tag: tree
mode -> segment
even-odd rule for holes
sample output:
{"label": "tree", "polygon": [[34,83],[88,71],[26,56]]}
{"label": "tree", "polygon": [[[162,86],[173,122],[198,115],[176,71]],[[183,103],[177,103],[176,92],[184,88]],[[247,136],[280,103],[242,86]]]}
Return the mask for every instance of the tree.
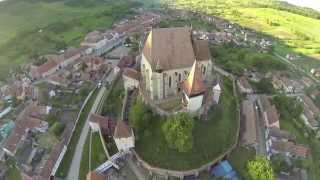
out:
{"label": "tree", "polygon": [[51,130],[52,134],[53,132],[57,137],[61,137],[60,136],[62,133],[65,127],[65,125],[63,123],[59,122],[55,122],[52,126],[50,130]]}
{"label": "tree", "polygon": [[297,119],[298,120],[303,111],[303,106],[301,102],[300,102],[296,99],[292,97],[288,97],[284,95],[278,95],[273,98],[273,101],[277,108],[278,109],[280,110],[280,118],[283,119],[289,120],[293,119]]}
{"label": "tree", "polygon": [[178,114],[171,116],[163,125],[162,129],[166,140],[168,144],[171,148],[176,149],[180,152],[186,152],[193,148],[193,135],[192,133],[194,124],[193,121],[192,117],[187,113],[178,113]]}
{"label": "tree", "polygon": [[146,128],[150,123],[152,118],[152,114],[151,110],[140,101],[138,100],[132,107],[129,113],[129,122],[130,124],[135,130],[140,131],[144,131]]}
{"label": "tree", "polygon": [[275,178],[273,169],[272,169],[270,161],[268,160],[264,157],[260,156],[256,156],[254,160],[249,161],[247,164],[248,172],[252,179],[253,180],[274,180]]}

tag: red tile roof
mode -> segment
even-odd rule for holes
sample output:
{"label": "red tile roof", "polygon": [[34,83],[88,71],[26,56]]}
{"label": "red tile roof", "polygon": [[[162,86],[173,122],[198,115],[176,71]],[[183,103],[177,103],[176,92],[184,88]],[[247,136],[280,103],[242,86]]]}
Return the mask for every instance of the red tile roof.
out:
{"label": "red tile roof", "polygon": [[17,146],[21,139],[29,129],[38,128],[42,127],[42,126],[44,122],[41,120],[37,118],[30,116],[32,112],[33,114],[34,112],[34,105],[32,104],[30,104],[19,114],[16,120],[14,129],[13,130],[8,138],[4,147],[6,149],[12,153],[15,153]]}
{"label": "red tile roof", "polygon": [[183,89],[184,91],[189,97],[198,95],[205,92],[205,86],[203,82],[203,79],[201,71],[199,67],[198,66],[198,62],[196,61],[194,61],[194,63],[192,67],[188,77],[183,83]]}
{"label": "red tile roof", "polygon": [[190,67],[196,58],[194,52],[191,39],[191,28],[180,27],[178,28],[168,28],[152,29],[144,45],[143,54],[149,62],[151,66],[153,71],[161,70],[165,70]]}
{"label": "red tile roof", "polygon": [[57,62],[56,62],[52,60],[48,60],[47,62],[43,64],[38,67],[37,68],[37,72],[42,75],[42,74],[46,73],[52,69],[57,67],[58,66]]}
{"label": "red tile roof", "polygon": [[88,173],[86,177],[86,180],[105,180],[105,177],[102,175],[94,171],[92,171]]}
{"label": "red tile roof", "polygon": [[124,121],[120,120],[118,120],[115,130],[114,134],[114,138],[127,138],[132,136],[132,132],[130,131],[128,126]]}
{"label": "red tile roof", "polygon": [[140,79],[140,73],[134,69],[130,68],[124,68],[123,75],[124,75],[131,78],[138,80]]}

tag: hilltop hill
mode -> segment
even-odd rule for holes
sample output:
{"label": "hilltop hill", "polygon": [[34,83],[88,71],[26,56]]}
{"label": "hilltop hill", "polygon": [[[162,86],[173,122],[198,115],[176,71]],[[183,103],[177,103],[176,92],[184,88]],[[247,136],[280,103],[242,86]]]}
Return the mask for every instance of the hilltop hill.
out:
{"label": "hilltop hill", "polygon": [[177,0],[175,1],[167,1],[170,6],[176,8],[182,8],[213,15],[225,17],[226,19],[244,26],[266,34],[279,39],[279,43],[275,47],[275,51],[280,54],[284,55],[290,52],[294,52],[300,55],[308,56],[309,58],[303,58],[303,61],[297,61],[296,63],[304,67],[308,71],[312,67],[320,67],[320,40],[320,12],[312,9],[299,7],[283,2],[273,0],[263,1],[263,2],[255,0],[231,0],[227,1],[219,0]]}

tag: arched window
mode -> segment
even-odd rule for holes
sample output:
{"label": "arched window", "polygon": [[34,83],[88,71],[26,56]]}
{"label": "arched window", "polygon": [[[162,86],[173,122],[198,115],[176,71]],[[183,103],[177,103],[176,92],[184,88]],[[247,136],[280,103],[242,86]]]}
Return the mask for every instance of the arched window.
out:
{"label": "arched window", "polygon": [[203,70],[203,75],[205,75],[206,71],[206,67],[204,65]]}
{"label": "arched window", "polygon": [[172,82],[171,76],[169,76],[169,87],[171,87],[171,82],[172,84],[171,80]]}
{"label": "arched window", "polygon": [[178,77],[178,81],[181,82],[181,73],[179,73]]}

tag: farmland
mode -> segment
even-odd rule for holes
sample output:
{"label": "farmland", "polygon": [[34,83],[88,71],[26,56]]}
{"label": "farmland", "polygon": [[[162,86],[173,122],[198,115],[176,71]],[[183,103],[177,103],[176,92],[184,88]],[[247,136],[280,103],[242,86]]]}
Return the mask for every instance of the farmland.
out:
{"label": "farmland", "polygon": [[[309,71],[311,67],[320,67],[320,22],[319,18],[315,18],[314,16],[308,16],[304,15],[309,11],[300,8],[299,11],[295,11],[289,12],[289,9],[285,9],[284,7],[280,10],[276,4],[276,1],[263,1],[263,2],[252,0],[234,0],[230,1],[212,0],[203,1],[199,0],[177,0],[175,6],[176,7],[187,9],[191,9],[195,11],[223,17],[244,27],[249,28],[272,37],[276,40],[275,43],[274,51],[283,56],[292,51],[302,57],[294,63]],[[316,16],[320,14],[319,12],[315,12]]]}

